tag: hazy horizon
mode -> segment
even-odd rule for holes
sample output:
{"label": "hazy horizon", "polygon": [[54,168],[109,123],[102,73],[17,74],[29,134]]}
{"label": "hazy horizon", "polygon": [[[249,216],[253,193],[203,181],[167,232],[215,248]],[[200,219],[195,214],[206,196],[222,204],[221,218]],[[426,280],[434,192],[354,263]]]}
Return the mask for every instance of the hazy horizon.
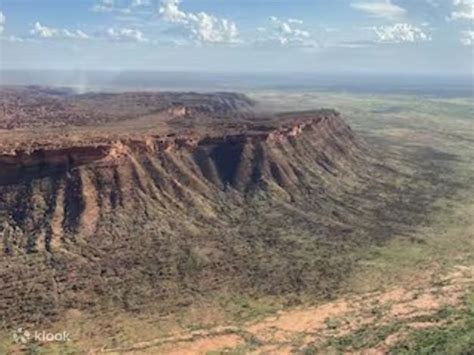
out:
{"label": "hazy horizon", "polygon": [[369,74],[365,73],[330,73],[278,72],[252,72],[242,73],[220,72],[176,71],[111,71],[29,70],[0,70],[0,81],[2,85],[33,85],[71,88],[80,93],[92,91],[154,91],[158,90],[231,91],[274,90],[298,91],[302,90],[325,91],[335,91],[355,93],[372,93],[428,95],[444,97],[468,97],[473,95],[474,88],[472,76],[450,75]]}

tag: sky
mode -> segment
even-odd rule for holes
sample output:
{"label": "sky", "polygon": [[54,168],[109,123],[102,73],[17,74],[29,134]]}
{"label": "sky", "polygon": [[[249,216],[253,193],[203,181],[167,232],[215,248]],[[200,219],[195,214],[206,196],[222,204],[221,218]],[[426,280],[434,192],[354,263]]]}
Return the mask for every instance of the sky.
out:
{"label": "sky", "polygon": [[223,72],[279,72],[407,74],[473,75],[474,27],[474,0],[0,0],[0,70],[114,70],[122,71],[137,70]]}

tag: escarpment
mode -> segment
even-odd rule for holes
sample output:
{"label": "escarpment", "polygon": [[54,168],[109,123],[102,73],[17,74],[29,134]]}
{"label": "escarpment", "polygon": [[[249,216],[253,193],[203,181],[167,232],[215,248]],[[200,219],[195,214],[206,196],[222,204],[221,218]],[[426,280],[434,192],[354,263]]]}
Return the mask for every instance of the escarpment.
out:
{"label": "escarpment", "polygon": [[[151,307],[170,310],[189,305],[196,299],[227,294],[273,295],[306,292],[327,296],[338,287],[350,267],[349,253],[361,246],[387,238],[397,223],[380,217],[398,198],[401,175],[382,164],[379,155],[354,133],[336,111],[321,110],[273,115],[235,113],[238,108],[219,95],[202,106],[180,106],[179,101],[157,114],[149,114],[115,125],[76,129],[65,132],[50,129],[25,136],[25,131],[10,131],[0,143],[0,240],[2,248],[0,262],[0,314],[6,323],[51,321],[62,317],[68,309],[75,308],[88,312],[121,310],[139,312]],[[14,133],[24,142],[19,145],[9,138]],[[240,96],[230,98],[234,103],[248,100]]]}
{"label": "escarpment", "polygon": [[[69,238],[87,231],[91,234],[102,217],[118,208],[133,210],[136,202],[143,198],[154,200],[161,205],[169,199],[182,206],[184,212],[195,199],[209,201],[220,192],[235,190],[245,195],[265,186],[272,186],[289,196],[301,190],[310,176],[350,174],[349,162],[362,153],[361,144],[337,114],[325,115],[315,112],[298,119],[298,115],[281,116],[282,126],[257,128],[248,132],[216,136],[151,136],[138,140],[122,140],[89,146],[52,147],[38,148],[28,152],[20,150],[0,155],[0,189],[2,193],[0,210],[27,233],[44,234],[53,233],[51,226],[61,215],[63,219],[53,231],[63,236],[65,230]],[[51,241],[53,236],[47,234],[45,241]],[[45,248],[50,249],[50,245],[46,243]],[[27,246],[35,248],[35,243]]]}

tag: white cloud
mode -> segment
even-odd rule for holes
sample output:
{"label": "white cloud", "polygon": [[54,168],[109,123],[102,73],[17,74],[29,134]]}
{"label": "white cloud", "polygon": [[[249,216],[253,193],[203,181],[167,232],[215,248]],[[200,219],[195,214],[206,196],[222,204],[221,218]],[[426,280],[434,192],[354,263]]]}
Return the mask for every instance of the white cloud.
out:
{"label": "white cloud", "polygon": [[2,12],[0,10],[0,34],[2,34],[4,30],[4,25],[6,21],[6,18]]}
{"label": "white cloud", "polygon": [[91,11],[95,12],[110,13],[114,12],[124,14],[130,14],[138,8],[152,5],[151,4],[151,0],[129,0],[125,1],[109,0],[95,0],[98,2],[91,7]]}
{"label": "white cloud", "polygon": [[184,12],[179,9],[180,0],[161,0],[161,6],[159,11],[162,16],[164,20],[173,23],[188,23],[188,14]]}
{"label": "white cloud", "polygon": [[236,24],[226,19],[221,19],[204,12],[195,13],[182,11],[179,7],[180,3],[180,0],[162,0],[159,11],[165,21],[172,23],[183,25],[189,32],[192,38],[201,43],[234,43],[238,41],[239,32]]}
{"label": "white cloud", "polygon": [[363,11],[373,16],[377,17],[390,18],[394,18],[399,17],[407,11],[405,9],[397,5],[393,4],[391,0],[378,0],[376,1],[367,1],[355,2],[351,3],[351,7],[358,10]]}
{"label": "white cloud", "polygon": [[132,0],[131,4],[129,5],[132,7],[148,6],[152,4],[151,3],[150,0]]}
{"label": "white cloud", "polygon": [[453,4],[455,8],[455,9],[451,14],[451,19],[454,20],[474,20],[474,0],[453,0]]}
{"label": "white cloud", "polygon": [[470,46],[474,45],[474,30],[465,30],[467,31],[462,31],[461,43],[466,46]]}
{"label": "white cloud", "polygon": [[39,22],[36,22],[33,29],[29,30],[32,35],[36,35],[42,38],[50,38],[54,37],[58,35],[58,30],[56,29],[41,25]]}
{"label": "white cloud", "polygon": [[191,31],[198,40],[203,42],[218,43],[228,42],[226,43],[236,42],[238,35],[238,30],[236,24],[226,19],[219,19],[204,12],[201,12],[197,14],[190,14],[189,17],[193,24]]}
{"label": "white cloud", "polygon": [[11,35],[5,38],[2,38],[2,40],[5,40],[9,42],[24,42],[25,40],[25,39],[15,36]]}
{"label": "white cloud", "polygon": [[[131,13],[131,9],[127,7],[123,7],[123,8],[117,6],[115,0],[98,0],[98,3],[92,6],[91,10],[94,12],[117,12],[127,14]],[[136,2],[134,0],[134,2],[132,4]]]}
{"label": "white cloud", "polygon": [[300,24],[301,26],[304,22],[303,20],[291,18],[287,20],[289,24],[290,23],[295,24]]}
{"label": "white cloud", "polygon": [[271,25],[270,28],[260,27],[257,30],[265,36],[257,41],[258,42],[277,43],[283,45],[315,46],[315,42],[311,41],[311,36],[309,32],[297,27],[303,24],[303,21],[296,19],[292,19],[282,20],[274,16],[270,16],[269,19]]}
{"label": "white cloud", "polygon": [[[30,33],[36,37],[48,39],[56,38],[63,39],[90,39],[92,38],[81,30],[74,30],[54,28],[43,25],[39,22],[36,22]],[[140,30],[133,29],[123,27],[125,28],[108,28],[105,33],[106,37],[96,37],[104,39],[107,38],[120,41],[148,42],[148,40]]]}
{"label": "white cloud", "polygon": [[85,39],[90,39],[89,35],[80,30],[70,31],[66,29],[61,30],[63,31],[64,36],[68,38]]}
{"label": "white cloud", "polygon": [[95,12],[108,12],[113,11],[114,7],[114,0],[99,0],[99,2],[92,7],[91,10]]}
{"label": "white cloud", "polygon": [[[451,16],[446,20],[463,20],[471,23],[471,26],[474,20],[474,0],[452,0],[453,5],[454,9],[451,14]],[[474,44],[474,31],[471,29],[461,31],[461,35],[460,42],[466,46],[470,46]]]}
{"label": "white cloud", "polygon": [[111,38],[116,40],[125,41],[148,42],[148,39],[144,37],[144,34],[139,30],[127,28],[118,28],[120,29],[109,28],[107,31],[107,35]]}
{"label": "white cloud", "polygon": [[33,35],[42,38],[50,38],[83,39],[88,39],[90,38],[87,34],[80,30],[76,30],[60,29],[50,27],[43,25],[39,22],[36,22],[34,26],[29,32]]}
{"label": "white cloud", "polygon": [[422,29],[407,23],[398,23],[392,26],[388,26],[372,27],[378,37],[378,41],[384,43],[397,43],[410,42],[410,43],[422,41],[427,41],[431,40],[430,35],[425,33]]}

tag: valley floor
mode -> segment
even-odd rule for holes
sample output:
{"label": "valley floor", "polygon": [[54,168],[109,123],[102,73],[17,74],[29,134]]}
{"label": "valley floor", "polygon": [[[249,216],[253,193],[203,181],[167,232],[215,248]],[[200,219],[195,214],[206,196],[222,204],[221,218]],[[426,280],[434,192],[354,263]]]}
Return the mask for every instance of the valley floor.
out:
{"label": "valley floor", "polygon": [[398,238],[385,246],[373,249],[370,257],[362,261],[345,294],[333,301],[314,305],[309,304],[279,311],[274,314],[234,325],[221,325],[192,330],[172,332],[166,336],[137,342],[124,347],[106,349],[92,349],[90,353],[171,354],[179,355],[209,354],[399,354],[466,354],[474,349],[474,217],[474,195],[451,206],[451,211],[435,218],[433,224],[419,230],[416,236],[418,244],[414,245],[410,238]]}
{"label": "valley floor", "polygon": [[[333,301],[315,306],[303,306],[278,312],[277,314],[237,326],[224,326],[173,335],[168,337],[134,344],[126,348],[111,349],[110,353],[179,354],[320,354],[424,354],[466,354],[474,349],[474,264],[473,260],[474,240],[474,200],[459,208],[452,217],[452,222],[441,236],[433,238],[415,251],[409,243],[396,241],[378,251],[378,256],[365,262],[356,278],[354,289],[374,288],[368,292],[352,292]],[[449,238],[452,248],[446,245],[441,238]],[[460,225],[456,225],[455,221],[465,221]],[[440,249],[438,242],[445,247]]]}

